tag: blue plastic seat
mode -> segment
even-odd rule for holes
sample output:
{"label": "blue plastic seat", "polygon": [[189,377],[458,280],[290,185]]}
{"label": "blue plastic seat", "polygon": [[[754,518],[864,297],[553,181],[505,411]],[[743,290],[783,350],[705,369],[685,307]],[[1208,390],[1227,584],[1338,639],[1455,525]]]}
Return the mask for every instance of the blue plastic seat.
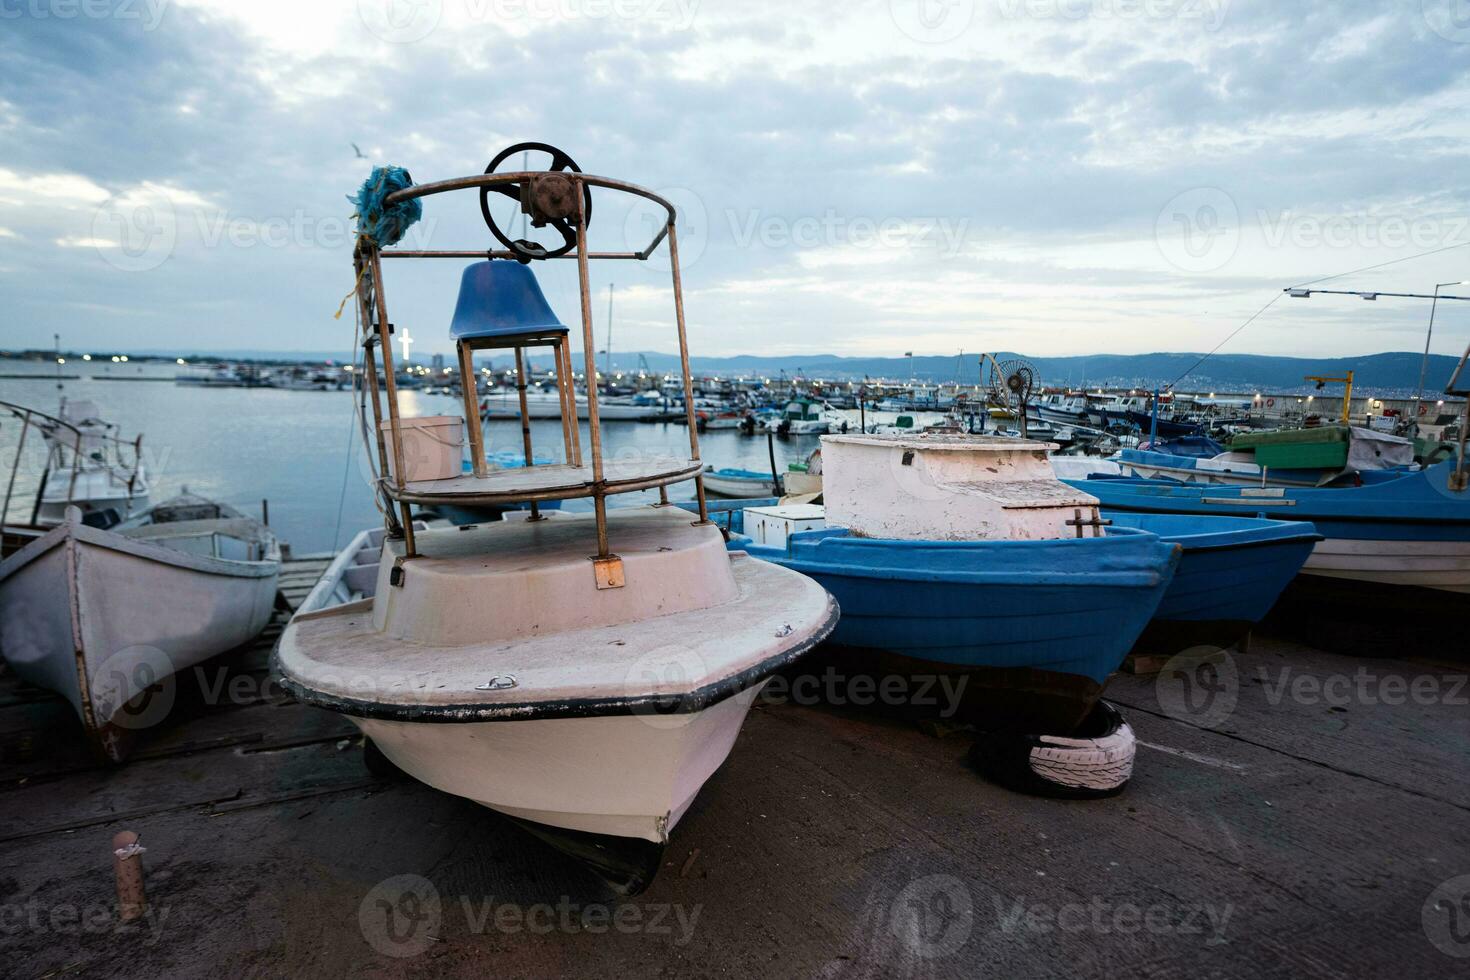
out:
{"label": "blue plastic seat", "polygon": [[569,334],[568,327],[561,323],[551,309],[530,267],[512,260],[491,260],[472,264],[465,269],[450,332],[456,341],[496,338],[509,341],[518,338],[535,338]]}

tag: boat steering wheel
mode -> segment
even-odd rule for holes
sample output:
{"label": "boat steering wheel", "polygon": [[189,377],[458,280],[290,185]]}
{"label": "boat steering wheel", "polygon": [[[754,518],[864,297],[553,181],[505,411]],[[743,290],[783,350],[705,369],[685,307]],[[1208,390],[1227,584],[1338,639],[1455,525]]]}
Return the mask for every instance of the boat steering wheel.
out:
{"label": "boat steering wheel", "polygon": [[[567,172],[582,173],[581,169],[567,153],[551,145],[540,142],[521,142],[501,150],[484,170],[486,174],[496,173],[499,165],[514,154],[531,151],[546,152],[552,157],[545,176],[537,176],[526,182],[503,183],[480,188],[480,203],[483,218],[492,234],[523,263],[562,256],[576,247],[577,211],[573,181],[556,175]],[[532,228],[551,227],[562,236],[562,244],[549,249],[539,243],[524,239],[512,240],[497,225],[490,208],[490,196],[492,192],[514,199],[529,217]],[[583,185],[583,219],[590,224],[592,209],[590,188]]]}

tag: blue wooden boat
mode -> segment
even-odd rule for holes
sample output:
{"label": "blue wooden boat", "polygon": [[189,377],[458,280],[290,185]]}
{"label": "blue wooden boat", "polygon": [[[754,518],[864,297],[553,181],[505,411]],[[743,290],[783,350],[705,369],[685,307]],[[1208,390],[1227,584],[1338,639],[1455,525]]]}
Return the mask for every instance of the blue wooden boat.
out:
{"label": "blue wooden boat", "polygon": [[775,490],[779,493],[780,487],[776,483],[771,473],[735,468],[717,468],[710,466],[703,471],[703,483],[707,492],[728,498],[763,498],[768,496]]}
{"label": "blue wooden boat", "polygon": [[842,649],[838,668],[933,682],[948,677],[963,693],[951,711],[985,728],[1067,735],[1089,717],[1106,683],[1152,618],[1173,576],[1182,549],[1138,528],[1104,528],[1098,520],[1096,501],[1054,480],[1046,463],[1045,444],[981,436],[894,437],[829,436],[823,440],[825,517],[833,526],[787,534],[780,546],[760,545],[747,536],[750,500],[713,506],[712,518],[730,531],[730,547],[811,576],[833,594],[844,614],[829,642]]}
{"label": "blue wooden boat", "polygon": [[1148,531],[1183,548],[1180,563],[1151,622],[1135,644],[1135,652],[1170,655],[1195,646],[1229,647],[1240,640],[1267,615],[1323,537],[1310,522],[1235,517],[1127,512],[1103,509],[1102,516],[1113,521],[1113,529],[1130,528]]}
{"label": "blue wooden boat", "polygon": [[[1040,541],[905,541],[855,537],[842,527],[793,533],[783,549],[757,545],[744,535],[744,511],[730,509],[711,516],[731,531],[729,547],[806,574],[825,586],[844,611],[830,642],[878,656],[882,672],[912,676],[960,673],[976,681],[963,706],[968,719],[989,725],[999,719],[1028,731],[1068,732],[1088,714],[1107,681],[1152,619],[1172,578],[1181,550],[1148,532],[1130,528],[1112,529],[1105,537]],[[722,502],[739,508],[750,503]]]}
{"label": "blue wooden boat", "polygon": [[1372,583],[1376,590],[1397,586],[1470,594],[1470,490],[1452,488],[1456,460],[1447,460],[1421,470],[1366,471],[1355,475],[1349,483],[1317,488],[1247,487],[1181,484],[1173,481],[1097,476],[1071,484],[1098,498],[1107,510],[1162,514],[1261,516],[1284,521],[1311,522],[1323,537],[1301,569],[1304,576]]}
{"label": "blue wooden boat", "polygon": [[[1124,529],[1145,531],[1181,548],[1179,564],[1151,620],[1133,646],[1134,652],[1170,655],[1193,646],[1231,647],[1265,617],[1323,537],[1310,522],[1269,520],[1261,518],[1140,513],[1104,509],[1101,517],[1112,522],[1113,537]],[[710,518],[729,531],[730,549],[743,550],[768,560],[788,561],[793,549],[773,549],[755,546],[745,529],[744,509],[778,507],[777,497],[758,500],[722,501],[709,503]],[[1083,481],[1074,485],[1088,489],[1093,485]]]}

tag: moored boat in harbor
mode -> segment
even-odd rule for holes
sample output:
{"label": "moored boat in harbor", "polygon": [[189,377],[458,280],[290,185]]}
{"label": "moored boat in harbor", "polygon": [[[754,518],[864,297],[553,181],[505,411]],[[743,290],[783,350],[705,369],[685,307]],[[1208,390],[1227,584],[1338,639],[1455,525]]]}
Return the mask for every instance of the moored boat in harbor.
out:
{"label": "moored boat in harbor", "polygon": [[187,494],[158,505],[113,532],[84,525],[78,509],[70,508],[66,519],[0,563],[0,647],[8,664],[26,681],[61,694],[76,710],[88,738],[106,759],[121,762],[139,730],[160,720],[158,702],[148,693],[177,673],[250,640],[266,625],[273,611],[281,556],[280,546],[268,528],[228,506]]}
{"label": "moored boat in harbor", "polygon": [[[120,438],[117,425],[104,420],[97,405],[90,401],[62,398],[59,414],[55,416],[23,406],[0,401],[0,412],[21,423],[0,517],[5,522],[18,521],[40,527],[51,527],[63,522],[68,507],[77,507],[87,525],[104,528],[114,526],[147,505],[150,490],[141,454],[142,435],[129,442]],[[28,466],[22,458],[29,438],[36,440],[32,445],[45,448],[38,486],[29,489],[33,499],[29,514],[19,514],[16,476]]]}
{"label": "moored boat in harbor", "polygon": [[1100,499],[1109,510],[1165,514],[1269,516],[1282,521],[1310,521],[1323,536],[1301,570],[1307,576],[1470,594],[1470,491],[1456,484],[1457,460],[1450,459],[1421,470],[1370,471],[1355,475],[1343,486],[1310,487],[1252,487],[1182,484],[1173,481],[1096,477],[1075,484]]}
{"label": "moored boat in harbor", "polygon": [[[966,719],[985,727],[1068,734],[1089,716],[1107,680],[1151,618],[1172,577],[1179,550],[1144,530],[1109,529],[1098,519],[1096,499],[1055,481],[1045,463],[1046,444],[989,436],[852,436],[823,438],[823,479],[826,528],[796,531],[774,545],[733,537],[731,546],[813,577],[833,594],[845,612],[832,642],[877,655],[884,669],[906,674],[958,674],[970,679],[962,709]],[[741,520],[731,531],[750,530]]]}

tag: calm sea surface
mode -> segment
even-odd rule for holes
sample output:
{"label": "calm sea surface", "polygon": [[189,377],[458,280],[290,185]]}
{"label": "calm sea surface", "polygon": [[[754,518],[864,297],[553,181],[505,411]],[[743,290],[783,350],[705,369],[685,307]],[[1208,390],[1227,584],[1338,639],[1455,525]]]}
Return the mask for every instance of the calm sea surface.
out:
{"label": "calm sea surface", "polygon": [[[380,523],[366,478],[368,471],[354,419],[352,393],[179,386],[171,382],[177,368],[171,364],[68,363],[62,370],[83,378],[63,381],[65,397],[97,402],[105,419],[118,423],[125,439],[142,433],[144,458],[156,503],[186,488],[258,515],[262,498],[269,501],[270,524],[298,555],[336,550],[359,529]],[[59,402],[54,365],[0,359],[0,375],[28,374],[27,378],[0,377],[0,400],[55,413]],[[613,422],[604,425],[604,446],[609,455],[632,452],[688,452],[687,428],[665,423]],[[710,464],[768,471],[767,438],[723,430],[700,435],[701,457]],[[456,397],[401,392],[405,415],[460,414],[462,404]],[[27,448],[10,516],[28,518],[31,498],[41,463]],[[805,457],[820,443],[815,435],[774,440],[778,468]],[[533,441],[539,455],[561,460],[560,423],[534,422]],[[497,421],[485,425],[488,450],[520,448],[519,423]],[[8,478],[20,425],[0,421],[0,476]],[[669,488],[675,500],[693,497],[692,482]],[[612,500],[631,503],[642,496],[629,494]]]}

